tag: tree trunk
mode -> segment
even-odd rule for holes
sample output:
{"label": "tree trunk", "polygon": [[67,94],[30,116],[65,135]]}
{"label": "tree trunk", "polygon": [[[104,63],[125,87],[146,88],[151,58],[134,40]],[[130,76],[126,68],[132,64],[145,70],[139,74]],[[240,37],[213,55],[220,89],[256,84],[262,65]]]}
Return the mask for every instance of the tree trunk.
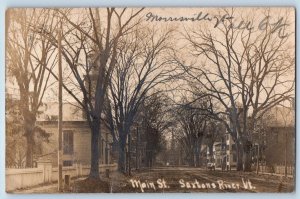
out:
{"label": "tree trunk", "polygon": [[201,162],[200,157],[200,149],[199,149],[196,154],[196,166],[199,167],[200,167]]}
{"label": "tree trunk", "polygon": [[100,122],[99,120],[95,120],[94,119],[92,128],[91,145],[91,167],[90,171],[89,178],[96,179],[100,179],[99,170],[99,146],[100,128]]}
{"label": "tree trunk", "polygon": [[243,171],[249,171],[247,172],[251,171],[251,156],[249,152],[244,152],[243,155]]}
{"label": "tree trunk", "polygon": [[251,160],[250,149],[246,142],[242,144],[236,144],[237,148],[237,171],[251,171]]}
{"label": "tree trunk", "polygon": [[152,155],[150,155],[149,158],[149,168],[153,167],[152,166]]}
{"label": "tree trunk", "polygon": [[128,137],[128,159],[127,157],[128,161],[128,174],[130,177],[131,173],[131,137],[129,132]]}
{"label": "tree trunk", "polygon": [[126,136],[120,136],[119,145],[119,151],[118,166],[118,170],[123,173],[126,173],[125,163],[126,152],[125,147],[126,149]]}
{"label": "tree trunk", "polygon": [[193,168],[194,164],[194,151],[192,150],[190,150],[190,152],[187,157],[189,162],[189,166],[192,166]]}
{"label": "tree trunk", "polygon": [[198,139],[200,140],[197,140],[196,149],[196,154],[195,152],[196,157],[196,161],[195,164],[196,162],[196,167],[200,167],[201,160],[200,162],[201,145],[202,139]]}
{"label": "tree trunk", "polygon": [[[26,140],[27,144],[26,149],[26,167],[30,168],[33,167],[33,154],[34,142],[32,134],[32,132],[27,132],[26,133]],[[27,131],[27,129],[25,130]]]}
{"label": "tree trunk", "polygon": [[250,141],[246,140],[245,144],[244,142],[243,151],[243,171],[251,171],[251,147],[252,143]]}
{"label": "tree trunk", "polygon": [[242,171],[243,169],[243,149],[242,145],[237,142],[239,141],[237,141],[236,145],[236,149],[237,165],[237,171]]}
{"label": "tree trunk", "polygon": [[25,117],[24,124],[25,122],[24,129],[25,127],[25,132],[24,136],[26,137],[26,159],[25,166],[30,168],[33,167],[33,162],[34,144],[35,146],[34,137],[35,117],[32,117],[31,113],[28,111],[26,115],[25,113],[24,119]]}
{"label": "tree trunk", "polygon": [[140,136],[138,127],[137,126],[136,133],[136,140],[137,138],[136,145],[136,170],[138,170],[140,165],[140,161],[139,154],[140,153],[139,149],[140,151],[139,147],[140,141],[140,137],[138,136]]}

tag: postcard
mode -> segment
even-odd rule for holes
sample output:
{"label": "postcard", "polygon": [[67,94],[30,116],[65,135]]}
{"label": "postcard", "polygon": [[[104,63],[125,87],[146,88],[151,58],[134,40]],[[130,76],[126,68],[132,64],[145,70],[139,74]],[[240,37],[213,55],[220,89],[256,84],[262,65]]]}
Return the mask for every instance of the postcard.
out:
{"label": "postcard", "polygon": [[6,192],[11,193],[144,193],[243,192],[257,193],[266,192],[293,192],[295,188],[295,47],[295,7],[208,7],[146,8],[108,7],[104,8],[9,8],[6,12],[6,76]]}

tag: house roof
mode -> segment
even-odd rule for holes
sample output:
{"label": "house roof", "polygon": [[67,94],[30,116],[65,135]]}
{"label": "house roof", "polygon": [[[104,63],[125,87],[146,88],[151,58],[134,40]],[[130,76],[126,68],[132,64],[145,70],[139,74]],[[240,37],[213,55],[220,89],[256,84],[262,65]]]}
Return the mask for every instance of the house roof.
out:
{"label": "house roof", "polygon": [[[47,102],[49,103],[44,103],[42,107],[40,109],[41,114],[39,115],[37,119],[38,121],[42,121],[57,120],[58,116],[58,105],[60,105],[56,102]],[[67,103],[63,103],[63,120],[66,121],[83,121],[87,120],[83,117],[83,113],[81,109],[74,105]]]}

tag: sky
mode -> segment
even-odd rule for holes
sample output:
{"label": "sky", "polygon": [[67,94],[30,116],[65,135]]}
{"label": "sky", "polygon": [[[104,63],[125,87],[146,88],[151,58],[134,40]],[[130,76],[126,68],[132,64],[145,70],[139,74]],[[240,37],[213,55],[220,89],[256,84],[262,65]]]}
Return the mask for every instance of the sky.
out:
{"label": "sky", "polygon": [[[254,34],[260,34],[263,30],[264,19],[268,9],[255,7],[253,8],[241,8],[229,9],[223,8],[219,9],[211,8],[145,8],[140,15],[143,21],[146,26],[153,26],[159,29],[175,28],[175,32],[172,39],[170,39],[183,62],[188,65],[194,63],[197,68],[207,67],[208,70],[212,70],[210,66],[202,63],[205,57],[201,56],[194,56],[188,45],[189,44],[184,37],[189,33],[193,37],[197,37],[198,32],[203,31],[209,31],[217,38],[222,36],[221,27],[219,23],[226,14],[227,11],[232,13],[234,27],[243,22],[250,21],[254,31]],[[288,41],[294,47],[294,32],[295,27],[294,18],[294,8],[273,8],[269,10],[270,22],[274,24],[274,27],[282,17],[288,21],[287,34],[290,34],[288,37]],[[44,101],[56,101],[57,95],[57,84],[54,83],[51,87],[47,89]],[[72,15],[71,20],[75,22],[80,21],[84,17],[83,13],[87,13],[87,9],[74,9],[71,11]],[[17,97],[18,87],[15,81],[7,81],[6,83],[7,93],[14,93]],[[66,83],[70,80],[74,81],[74,77],[68,80],[66,76],[69,72],[66,62],[63,60],[64,80]],[[165,89],[176,87],[180,84],[185,84],[185,82],[180,80],[175,83],[173,81],[169,84],[165,85]],[[177,89],[171,93],[177,100],[186,93],[181,93]],[[106,10],[101,8],[100,13],[101,22],[105,22],[106,16]],[[73,101],[71,97],[65,92],[64,96],[67,101]],[[275,31],[274,35],[286,34],[281,32],[280,27]],[[294,70],[292,69],[288,79],[294,79]],[[84,59],[78,61],[80,65],[84,65],[85,61]],[[125,14],[125,19],[132,10],[129,9]],[[55,78],[50,78],[49,84],[55,82]],[[63,26],[63,32],[67,32],[67,27]],[[54,68],[54,72],[57,73],[57,63]],[[236,48],[240,48],[241,43],[237,43]],[[200,39],[195,38],[200,43]],[[257,14],[252,15],[253,11]],[[139,9],[140,8],[136,8],[135,11]]]}

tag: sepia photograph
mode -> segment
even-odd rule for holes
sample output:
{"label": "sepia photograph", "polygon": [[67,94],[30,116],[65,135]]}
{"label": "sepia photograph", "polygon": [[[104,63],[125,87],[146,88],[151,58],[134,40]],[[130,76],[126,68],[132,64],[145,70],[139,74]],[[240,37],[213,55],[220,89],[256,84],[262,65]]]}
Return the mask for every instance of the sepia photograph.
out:
{"label": "sepia photograph", "polygon": [[5,20],[5,189],[9,194],[56,193],[263,193],[289,193],[295,191],[296,161],[295,101],[296,39],[295,27],[296,15],[294,7],[180,7],[173,8],[103,7],[99,8],[7,8]]}

